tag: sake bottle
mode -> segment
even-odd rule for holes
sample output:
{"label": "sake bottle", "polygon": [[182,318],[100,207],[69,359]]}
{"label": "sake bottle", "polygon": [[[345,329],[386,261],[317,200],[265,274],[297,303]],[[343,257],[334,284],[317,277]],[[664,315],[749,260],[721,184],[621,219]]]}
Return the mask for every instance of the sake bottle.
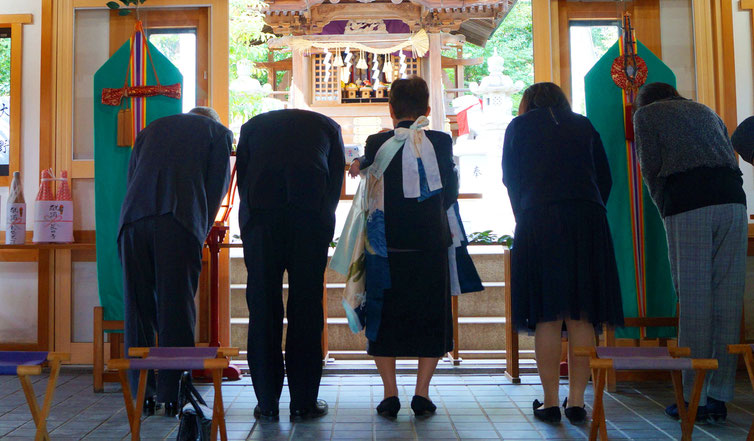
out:
{"label": "sake bottle", "polygon": [[26,207],[19,171],[14,171],[7,204],[6,219],[6,244],[25,244],[26,222]]}

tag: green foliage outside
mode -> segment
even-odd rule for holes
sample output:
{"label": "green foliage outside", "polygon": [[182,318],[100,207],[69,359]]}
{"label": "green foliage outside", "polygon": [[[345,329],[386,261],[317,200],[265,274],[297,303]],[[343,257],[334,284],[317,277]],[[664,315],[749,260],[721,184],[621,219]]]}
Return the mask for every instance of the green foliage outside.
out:
{"label": "green foliage outside", "polygon": [[[464,58],[471,58],[482,57],[486,59],[493,55],[495,50],[505,61],[503,73],[511,77],[514,82],[520,80],[528,87],[533,84],[534,78],[532,23],[532,15],[531,0],[519,0],[483,48],[469,43],[464,46]],[[480,83],[483,77],[489,74],[486,62],[481,65],[466,67],[464,71],[465,88],[472,82]],[[515,116],[523,91],[513,96],[513,112]]]}
{"label": "green foliage outside", "polygon": [[10,95],[10,70],[11,48],[11,38],[0,38],[0,96],[6,96]]}

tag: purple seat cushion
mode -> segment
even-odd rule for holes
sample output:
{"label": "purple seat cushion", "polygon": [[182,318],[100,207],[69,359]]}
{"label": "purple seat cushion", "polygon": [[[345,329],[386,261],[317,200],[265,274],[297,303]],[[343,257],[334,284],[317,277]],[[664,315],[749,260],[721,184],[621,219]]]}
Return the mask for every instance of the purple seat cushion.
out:
{"label": "purple seat cushion", "polygon": [[218,348],[214,347],[157,347],[150,348],[149,355],[145,358],[141,359],[137,358],[131,359],[130,365],[132,369],[162,369],[183,370],[204,369],[204,360],[209,359],[216,358]]}
{"label": "purple seat cushion", "polygon": [[47,360],[48,352],[36,352],[14,351],[0,351],[0,375],[16,375],[18,366],[25,365],[33,366],[42,364]]}
{"label": "purple seat cushion", "polygon": [[683,370],[692,369],[692,360],[689,358],[676,358],[672,357],[667,347],[598,347],[596,350],[598,357],[602,359],[612,359],[614,370]]}

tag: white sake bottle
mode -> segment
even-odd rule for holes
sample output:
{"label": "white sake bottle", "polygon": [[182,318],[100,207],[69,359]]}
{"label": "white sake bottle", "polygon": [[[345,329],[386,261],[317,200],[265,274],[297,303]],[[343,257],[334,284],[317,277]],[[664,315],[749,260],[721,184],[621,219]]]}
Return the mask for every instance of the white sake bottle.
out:
{"label": "white sake bottle", "polygon": [[7,203],[6,218],[6,244],[24,244],[26,232],[26,206],[19,171],[14,171]]}

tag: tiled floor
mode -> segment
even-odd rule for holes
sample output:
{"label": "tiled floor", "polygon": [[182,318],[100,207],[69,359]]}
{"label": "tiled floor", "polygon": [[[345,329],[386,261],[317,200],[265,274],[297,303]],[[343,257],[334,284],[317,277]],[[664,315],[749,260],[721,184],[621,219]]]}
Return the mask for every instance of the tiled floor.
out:
{"label": "tiled floor", "polygon": [[[349,376],[325,376],[319,395],[330,403],[330,414],[313,422],[291,424],[287,420],[288,391],[284,390],[281,405],[281,421],[277,423],[256,423],[251,415],[256,400],[248,379],[224,386],[228,433],[231,440],[287,439],[292,440],[321,439],[335,440],[430,439],[513,439],[518,440],[567,439],[584,440],[589,426],[577,428],[565,422],[554,426],[535,421],[531,414],[531,402],[540,396],[541,389],[536,383],[538,377],[526,377],[524,385],[512,385],[503,376],[477,375],[436,375],[430,394],[438,406],[437,415],[423,419],[414,418],[409,407],[414,377],[400,376],[403,408],[396,421],[385,420],[375,415],[374,408],[383,396],[379,378],[371,375]],[[129,431],[121,394],[116,385],[108,385],[107,393],[93,394],[90,374],[63,371],[61,375],[48,425],[53,440],[108,440],[129,439]],[[610,439],[635,439],[644,441],[680,439],[680,424],[663,416],[663,406],[672,401],[672,390],[668,384],[649,383],[619,385],[619,392],[605,396]],[[727,424],[696,426],[694,440],[743,440],[754,415],[754,395],[748,381],[741,377],[737,385],[736,398],[730,406]],[[34,427],[16,377],[0,377],[0,439],[33,439]],[[176,420],[157,416],[143,420],[142,440],[175,439]],[[36,391],[42,395],[46,378],[42,377],[35,384]],[[211,388],[200,384],[199,389],[211,399]],[[591,386],[587,406],[591,411]],[[563,385],[561,392],[564,397],[568,389]]]}

